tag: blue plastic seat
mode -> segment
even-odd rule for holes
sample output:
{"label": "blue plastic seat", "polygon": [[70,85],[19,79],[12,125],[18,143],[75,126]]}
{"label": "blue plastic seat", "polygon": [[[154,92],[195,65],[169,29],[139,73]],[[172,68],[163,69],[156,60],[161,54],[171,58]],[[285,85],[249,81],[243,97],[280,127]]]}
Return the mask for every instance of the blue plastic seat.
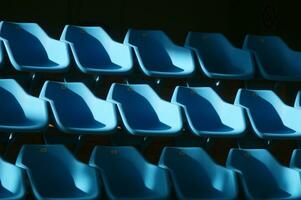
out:
{"label": "blue plastic seat", "polygon": [[57,127],[62,131],[68,133],[79,133],[83,134],[94,133],[109,133],[115,130],[117,126],[117,119],[114,105],[111,103],[95,97],[93,93],[82,83],[76,82],[71,83],[63,82],[46,81],[42,89],[40,94],[40,98],[47,100],[50,104],[55,120]]}
{"label": "blue plastic seat", "polygon": [[92,27],[76,26],[66,25],[62,34],[61,40],[68,42],[70,46],[77,66],[83,73],[100,74],[123,74],[127,73],[132,69],[133,63],[132,59],[132,55],[130,47],[120,43],[113,41],[107,33],[100,27]]}
{"label": "blue plastic seat", "polygon": [[159,166],[169,170],[176,194],[178,199],[184,199],[188,200],[199,199],[236,199],[238,192],[236,178],[234,172],[226,168],[216,164],[202,148],[196,147],[165,147],[160,157]]}
{"label": "blue plastic seat", "polygon": [[301,199],[301,189],[300,175],[297,171],[284,166],[279,163],[267,150],[263,149],[231,149],[228,156],[227,163],[227,167],[236,171],[237,172],[242,183],[243,190],[247,199]]}
{"label": "blue plastic seat", "polygon": [[216,137],[214,136],[226,137],[230,137],[239,136],[243,134],[246,128],[245,118],[244,115],[243,110],[241,107],[230,104],[223,101],[219,96],[212,88],[208,87],[187,87],[177,86],[173,94],[171,102],[180,105],[184,110],[189,127],[194,134],[199,136]]}
{"label": "blue plastic seat", "polygon": [[185,43],[185,47],[190,48],[195,51],[202,70],[207,77],[217,79],[239,79],[244,80],[253,78],[254,72],[254,68],[251,54],[247,51],[234,47],[224,35],[219,33],[207,33],[189,32]]}
{"label": "blue plastic seat", "polygon": [[122,147],[112,147],[98,146],[94,148],[89,164],[99,169],[102,176],[105,190],[109,199],[114,200],[120,199],[159,200],[168,199],[170,192],[170,187],[166,171],[165,170],[147,162],[139,152],[133,147],[126,146]]}
{"label": "blue plastic seat", "polygon": [[283,102],[273,91],[267,90],[259,90],[239,89],[235,101],[235,105],[239,105],[246,109],[253,130],[258,137],[270,139],[275,138],[289,139],[300,138],[301,136],[301,125],[300,121],[301,117],[301,110],[291,107],[283,103]]}
{"label": "blue plastic seat", "polygon": [[146,76],[157,77],[187,77],[193,73],[195,68],[192,53],[190,50],[180,46],[175,45],[168,37],[165,33],[161,31],[141,30],[137,30],[129,29],[124,41],[124,43],[129,45],[133,47],[138,61],[141,69]]}
{"label": "blue plastic seat", "polygon": [[21,150],[16,161],[16,165],[24,169],[27,173],[34,197],[39,200],[52,199],[66,199],[94,200],[100,198],[100,188],[98,175],[97,171],[93,168],[76,160],[72,154],[62,145],[24,145]]}
{"label": "blue plastic seat", "polygon": [[244,42],[243,48],[249,50],[253,53],[260,72],[263,78],[268,80],[283,81],[301,81],[301,53],[293,50],[289,48],[281,38],[276,36],[263,36],[247,35]]}
{"label": "blue plastic seat", "polygon": [[65,71],[69,65],[70,62],[69,55],[66,43],[50,38],[38,24],[32,23],[22,23],[4,22],[0,22],[0,37],[3,42],[5,47],[8,54],[9,59],[12,65],[15,69],[20,71],[39,72],[56,72]]}
{"label": "blue plastic seat", "polygon": [[38,98],[32,96],[26,93],[23,89],[15,80],[11,79],[0,79],[0,130],[4,132],[18,132],[39,131],[44,130],[48,125],[48,115],[47,106],[46,102]]}
{"label": "blue plastic seat", "polygon": [[24,174],[21,169],[7,162],[0,158],[0,182],[1,180],[0,189],[0,199],[9,200],[18,200],[25,199],[26,192],[25,185]]}
{"label": "blue plastic seat", "polygon": [[175,135],[179,133],[182,127],[182,120],[179,106],[170,103],[161,99],[149,85],[141,84],[130,84],[132,85],[118,84],[114,83],[111,87],[108,94],[107,99],[117,105],[122,120],[125,127],[129,133],[134,135],[151,136],[170,136]]}

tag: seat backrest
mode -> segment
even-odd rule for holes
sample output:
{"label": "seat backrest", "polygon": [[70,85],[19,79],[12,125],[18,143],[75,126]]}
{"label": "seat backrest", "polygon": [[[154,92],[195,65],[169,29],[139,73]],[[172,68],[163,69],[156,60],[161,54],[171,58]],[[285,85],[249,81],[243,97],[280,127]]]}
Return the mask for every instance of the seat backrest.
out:
{"label": "seat backrest", "polygon": [[244,188],[248,196],[254,198],[258,199],[263,198],[285,198],[296,195],[300,197],[300,190],[296,189],[300,186],[300,176],[298,172],[294,170],[285,167],[279,164],[277,160],[265,149],[232,149],[228,155],[227,166],[237,171],[240,175],[242,179]]}
{"label": "seat backrest", "polygon": [[45,49],[46,42],[42,40],[44,40],[47,36],[45,32],[37,24],[31,23],[19,23],[1,22],[0,27],[0,36],[8,41],[11,51],[17,63],[23,65],[35,66],[44,65],[51,62],[48,57],[47,53]]}
{"label": "seat backrest", "polygon": [[[31,183],[35,183],[35,186],[39,192],[42,196],[46,196],[53,197],[58,193],[62,195],[67,192],[76,188],[73,175],[76,170],[77,161],[71,153],[62,145],[49,145],[45,146],[41,145],[24,145],[21,150],[18,157],[16,162],[17,166],[21,167],[27,170],[28,174],[30,177]],[[82,193],[78,188],[77,193]]]}
{"label": "seat backrest", "polygon": [[231,171],[217,165],[209,156],[204,150],[198,147],[165,147],[160,157],[159,166],[165,168],[169,169],[172,177],[177,185],[175,186],[184,196],[188,197],[196,196],[206,198],[212,197],[212,198],[225,195],[227,193],[232,196],[236,196],[236,184],[234,174],[231,174]]}
{"label": "seat backrest", "polygon": [[148,175],[148,170],[147,163],[138,151],[133,147],[107,147],[104,146],[100,147],[95,147],[91,156],[90,165],[96,167],[100,169],[106,182],[109,186],[112,193],[122,195],[135,192],[139,193],[146,190],[145,181]]}
{"label": "seat backrest", "polygon": [[22,107],[22,97],[23,99],[25,95],[27,95],[23,89],[15,80],[11,79],[4,79],[0,80],[0,113],[1,111],[0,119],[0,123],[3,124],[14,122],[18,125],[18,122],[23,122],[26,117],[25,112]]}
{"label": "seat backrest", "polygon": [[[168,53],[167,49],[172,47],[172,43],[166,35],[161,31],[150,31],[136,30],[130,29],[127,34],[125,42],[133,46],[137,47],[138,50],[143,63],[150,70],[160,70],[164,71],[164,67],[168,67],[173,65],[169,54]],[[184,71],[179,68],[175,67],[175,71],[176,70]]]}
{"label": "seat backrest", "polygon": [[177,92],[177,96],[173,96],[172,101],[179,103],[185,106],[188,116],[189,114],[190,119],[196,128],[198,128],[198,125],[206,129],[217,129],[216,125],[221,125],[223,124],[218,114],[217,107],[219,106],[213,104],[219,104],[221,100],[214,91],[210,88],[196,88],[178,87]]}
{"label": "seat backrest", "polygon": [[51,101],[51,103],[54,108],[58,116],[57,116],[62,123],[67,126],[70,125],[84,124],[88,124],[95,121],[92,111],[87,102],[89,98],[95,98],[88,88],[82,83],[67,83],[61,82],[47,81],[44,85],[40,95],[40,97]]}
{"label": "seat backrest", "polygon": [[263,132],[267,132],[271,133],[271,131],[279,129],[281,130],[285,129],[289,130],[283,123],[278,110],[283,104],[279,98],[274,92],[267,90],[256,90],[240,89],[237,94],[235,102],[236,105],[240,105],[248,109],[249,114],[253,121],[256,126],[257,130]]}
{"label": "seat backrest", "polygon": [[83,66],[91,67],[98,66],[109,65],[112,63],[109,55],[106,48],[110,43],[111,39],[109,37],[102,28],[98,27],[90,27],[70,26],[66,26],[63,37],[61,40],[65,40],[71,43],[74,47],[75,52],[78,59]]}
{"label": "seat backrest", "polygon": [[133,85],[113,84],[110,89],[111,93],[110,99],[120,104],[120,106],[124,114],[129,125],[138,129],[147,126],[151,126],[160,123],[158,116],[154,107],[157,104],[154,102],[158,101],[158,97],[149,85]]}
{"label": "seat backrest", "polygon": [[287,75],[285,74],[290,73],[286,70],[289,69],[291,65],[290,66],[291,61],[295,61],[294,57],[290,56],[289,55],[289,49],[288,47],[280,37],[274,36],[265,36],[247,35],[244,42],[243,49],[251,50],[255,54],[255,58],[257,58],[257,60],[265,70],[269,71],[269,73]]}

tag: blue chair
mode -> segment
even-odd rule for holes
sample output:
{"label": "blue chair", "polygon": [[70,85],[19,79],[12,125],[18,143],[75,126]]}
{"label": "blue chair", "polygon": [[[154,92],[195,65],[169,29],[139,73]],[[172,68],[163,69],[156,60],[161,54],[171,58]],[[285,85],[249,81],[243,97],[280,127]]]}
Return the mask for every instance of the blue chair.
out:
{"label": "blue chair", "polygon": [[30,185],[32,189],[34,197],[39,200],[50,199],[71,199],[92,200],[100,199],[100,188],[98,175],[97,171],[93,168],[76,160],[72,154],[62,145],[24,145],[21,150],[16,161],[16,165],[24,169],[28,176]]}
{"label": "blue chair", "polygon": [[123,74],[127,73],[132,69],[133,63],[132,59],[132,55],[130,47],[120,43],[113,41],[107,33],[100,27],[90,27],[76,26],[66,25],[62,34],[61,40],[69,43],[77,66],[83,73],[100,74]]}
{"label": "blue chair", "polygon": [[235,105],[242,106],[246,111],[249,118],[250,123],[256,135],[261,138],[272,139],[292,139],[301,137],[301,110],[288,106],[272,91],[268,90],[258,90],[240,89],[237,93],[235,101]]}
{"label": "blue chair", "polygon": [[69,56],[67,45],[66,43],[50,38],[38,24],[32,23],[22,23],[4,22],[0,22],[0,36],[8,53],[8,57],[12,65],[15,69],[20,71],[39,72],[57,72],[66,71],[69,66],[70,61]]}
{"label": "blue chair", "polygon": [[122,120],[125,127],[129,133],[134,135],[149,136],[170,136],[178,134],[182,128],[182,120],[179,106],[170,103],[161,99],[149,85],[139,84],[130,84],[132,85],[118,84],[114,83],[111,87],[108,94],[107,99],[117,105]]}
{"label": "blue chair", "polygon": [[261,75],[264,79],[278,81],[301,81],[301,53],[293,50],[289,48],[281,38],[276,36],[263,36],[247,35],[243,45],[243,49],[249,50],[253,53]]}
{"label": "blue chair", "polygon": [[173,94],[171,102],[181,106],[184,110],[189,127],[194,134],[198,136],[215,137],[230,137],[239,136],[243,134],[246,128],[245,118],[244,115],[243,110],[241,107],[230,104],[223,101],[219,96],[212,88],[208,87],[187,87],[177,86]]}
{"label": "blue chair", "polygon": [[11,79],[0,79],[0,131],[7,132],[7,133],[14,132],[22,132],[41,131],[48,127],[48,115],[47,106],[46,102],[38,98],[28,95],[23,89],[15,80]]}
{"label": "blue chair", "polygon": [[236,178],[234,172],[226,168],[216,164],[202,148],[196,147],[165,147],[162,152],[159,163],[159,167],[165,168],[169,170],[178,200],[179,199],[236,199],[238,192]]}
{"label": "blue chair", "polygon": [[117,119],[114,105],[111,103],[95,97],[93,93],[82,83],[76,82],[72,83],[62,82],[46,81],[42,89],[40,94],[40,98],[44,99],[49,102],[55,119],[56,126],[62,131],[68,133],[78,133],[82,134],[97,133],[109,133],[115,130],[117,126]]}
{"label": "blue chair", "polygon": [[127,33],[125,38],[124,43],[130,45],[134,50],[141,69],[145,75],[153,77],[186,77],[192,75],[195,67],[192,53],[190,50],[180,46],[175,45],[168,37],[164,32],[160,31],[140,30],[136,30],[130,29]]}
{"label": "blue chair", "polygon": [[112,147],[98,146],[94,148],[89,164],[94,167],[100,170],[103,180],[105,190],[109,199],[114,200],[120,199],[159,200],[168,199],[170,194],[170,186],[167,175],[165,170],[147,162],[139,152],[133,147],[126,146],[122,147]]}
{"label": "blue chair", "polygon": [[9,200],[18,200],[25,199],[26,192],[25,185],[24,175],[23,171],[19,168],[7,162],[0,158],[0,178],[1,182],[0,187],[0,199]]}
{"label": "blue chair", "polygon": [[254,70],[252,58],[251,54],[247,51],[234,47],[229,41],[223,34],[215,33],[207,33],[189,32],[186,39],[185,47],[192,49],[196,54],[202,70],[207,77],[217,79],[239,79],[244,80],[251,79],[254,74]]}
{"label": "blue chair", "polygon": [[301,199],[301,183],[300,174],[295,170],[286,167],[281,165],[267,150],[263,149],[231,149],[228,156],[227,163],[227,167],[236,171],[241,181],[244,192],[247,199]]}

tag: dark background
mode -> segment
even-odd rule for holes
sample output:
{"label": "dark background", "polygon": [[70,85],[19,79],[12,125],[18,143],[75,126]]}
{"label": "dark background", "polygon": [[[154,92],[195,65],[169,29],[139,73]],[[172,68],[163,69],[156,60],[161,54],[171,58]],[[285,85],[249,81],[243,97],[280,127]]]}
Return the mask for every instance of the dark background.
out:
{"label": "dark background", "polygon": [[0,20],[17,21],[30,21],[39,23],[51,36],[58,38],[65,24],[88,25],[98,25],[103,27],[117,40],[122,41],[126,31],[129,28],[161,29],[167,33],[176,43],[183,44],[187,31],[214,32],[223,32],[236,46],[241,46],[244,37],[246,33],[259,34],[272,34],[281,36],[293,48],[301,49],[301,11],[301,1],[261,0],[178,0],[171,1],[167,0],[154,0],[150,1],[140,0],[109,0],[105,1],[97,0],[90,1],[86,0],[12,0],[5,2],[1,2],[0,11]]}

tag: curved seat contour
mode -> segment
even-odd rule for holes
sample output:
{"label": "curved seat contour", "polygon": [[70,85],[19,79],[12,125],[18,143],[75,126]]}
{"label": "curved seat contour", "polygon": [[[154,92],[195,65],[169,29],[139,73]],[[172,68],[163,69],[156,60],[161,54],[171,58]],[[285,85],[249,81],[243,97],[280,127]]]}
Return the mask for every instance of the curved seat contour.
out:
{"label": "curved seat contour", "polygon": [[0,199],[7,200],[18,200],[25,199],[26,193],[26,188],[24,174],[21,169],[7,162],[0,158],[0,183],[1,181],[0,188]]}
{"label": "curved seat contour", "polygon": [[254,68],[251,54],[247,51],[234,47],[231,43],[223,34],[217,33],[209,33],[189,32],[186,39],[185,47],[192,49],[196,54],[202,70],[207,77],[217,79],[234,79],[247,80],[252,78],[254,74]]}
{"label": "curved seat contour", "polygon": [[238,193],[238,189],[234,172],[226,168],[216,164],[202,148],[196,147],[165,147],[162,152],[159,163],[160,167],[168,169],[170,173],[172,182],[173,182],[176,194],[179,199],[193,200],[194,199],[236,199]]}
{"label": "curved seat contour", "polygon": [[189,127],[194,134],[199,136],[216,137],[230,137],[241,136],[244,132],[246,128],[246,124],[244,115],[243,110],[241,107],[224,102],[219,96],[212,88],[208,87],[189,87],[177,86],[173,94],[171,102],[180,105],[184,110],[186,118],[188,122]]}
{"label": "curved seat contour", "polygon": [[300,121],[301,117],[301,110],[291,107],[283,103],[283,102],[273,91],[269,90],[258,90],[240,89],[237,93],[235,101],[235,105],[239,105],[245,108],[253,130],[257,136],[261,138],[272,139],[292,139],[301,137],[301,125]]}
{"label": "curved seat contour", "polygon": [[113,200],[121,199],[158,200],[164,200],[169,198],[170,192],[170,188],[166,171],[165,170],[147,162],[137,150],[133,147],[126,146],[122,147],[112,147],[98,146],[94,148],[90,161],[90,165],[99,169],[102,175],[105,190],[109,198]]}
{"label": "curved seat contour", "polygon": [[277,36],[267,36],[247,35],[243,45],[243,49],[249,50],[253,53],[260,73],[264,79],[278,81],[301,81],[301,53],[293,50],[289,48],[281,38]]}
{"label": "curved seat contour", "polygon": [[157,30],[138,30],[130,29],[127,33],[125,38],[124,43],[130,45],[134,50],[140,67],[144,74],[148,76],[155,77],[186,77],[192,75],[195,67],[193,58],[192,53],[190,50],[180,46],[175,45],[168,37],[164,32]]}
{"label": "curved seat contour", "polygon": [[109,35],[101,27],[83,26],[76,26],[66,25],[63,32],[61,36],[61,40],[66,42],[70,45],[76,65],[83,73],[100,74],[123,74],[127,73],[131,70],[133,65],[132,56],[131,50],[129,46],[113,41]]}
{"label": "curved seat contour", "polygon": [[182,120],[179,106],[170,103],[161,99],[149,85],[141,84],[133,84],[129,85],[113,83],[111,87],[108,94],[107,99],[117,105],[121,118],[125,127],[129,133],[134,135],[151,136],[170,136],[175,135],[179,133],[182,127]]}
{"label": "curved seat contour", "polygon": [[42,89],[40,94],[40,98],[47,100],[50,104],[55,120],[57,127],[64,132],[69,133],[79,133],[83,134],[96,133],[109,133],[115,130],[117,126],[117,119],[114,105],[111,103],[96,97],[94,95],[83,83],[77,82],[62,82],[46,81]]}
{"label": "curved seat contour", "polygon": [[59,72],[66,71],[69,66],[70,62],[68,49],[66,43],[50,38],[38,24],[34,23],[24,23],[4,22],[4,21],[0,23],[0,37],[3,42],[8,55],[8,57],[12,65],[15,69],[20,71],[39,72]]}
{"label": "curved seat contour", "polygon": [[34,197],[39,200],[50,199],[70,199],[77,200],[75,199],[86,200],[95,200],[100,198],[100,188],[97,171],[93,168],[76,160],[72,154],[62,145],[24,145],[19,154],[16,163],[17,166],[23,168],[27,173]]}
{"label": "curved seat contour", "polygon": [[0,130],[4,132],[18,132],[39,131],[44,130],[48,125],[48,115],[47,106],[46,102],[38,98],[32,96],[26,93],[23,89],[15,80],[11,79],[0,79]]}
{"label": "curved seat contour", "polygon": [[244,192],[247,199],[301,199],[301,189],[300,174],[295,170],[281,165],[267,150],[263,149],[231,149],[228,156],[227,163],[227,167],[234,170],[238,173],[239,177],[241,180]]}

